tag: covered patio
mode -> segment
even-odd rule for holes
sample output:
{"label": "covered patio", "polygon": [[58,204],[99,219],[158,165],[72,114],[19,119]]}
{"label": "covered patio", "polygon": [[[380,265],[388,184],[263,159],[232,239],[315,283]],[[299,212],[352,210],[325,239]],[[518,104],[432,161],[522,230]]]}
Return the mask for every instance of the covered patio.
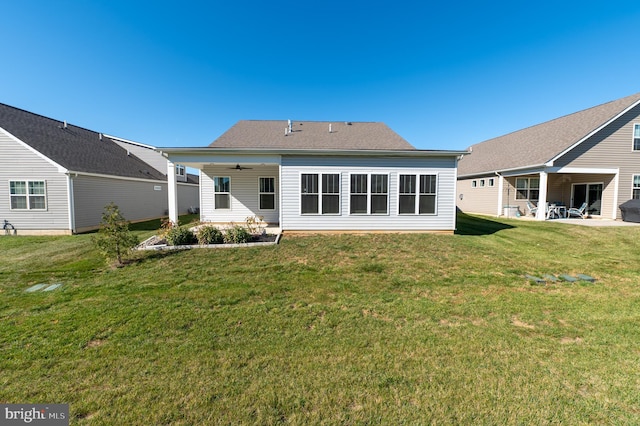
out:
{"label": "covered patio", "polygon": [[[522,171],[499,174],[499,195],[498,206],[516,207],[522,216],[533,217],[538,220],[565,219],[565,213],[572,208],[578,209],[586,202],[586,207],[584,211],[584,215],[592,218],[616,220],[618,211],[614,201],[618,199],[618,182],[619,171],[615,169],[546,168],[542,170],[523,173]],[[556,207],[550,213],[550,206]]]}

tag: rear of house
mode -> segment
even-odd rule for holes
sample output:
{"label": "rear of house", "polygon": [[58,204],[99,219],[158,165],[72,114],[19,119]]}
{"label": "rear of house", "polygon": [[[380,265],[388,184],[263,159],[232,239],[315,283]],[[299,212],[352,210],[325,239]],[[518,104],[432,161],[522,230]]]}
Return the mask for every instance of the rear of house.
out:
{"label": "rear of house", "polygon": [[260,216],[266,222],[288,232],[349,231],[411,231],[452,232],[455,228],[455,189],[457,160],[466,152],[417,150],[382,123],[352,123],[261,121],[240,121],[207,148],[160,148],[171,161],[198,167],[201,171],[201,220],[214,223],[244,222],[247,217]]}
{"label": "rear of house", "polygon": [[472,146],[471,153],[460,162],[458,186],[458,206],[462,211],[496,215],[520,214],[529,215],[531,207],[544,206],[537,212],[537,218],[546,219],[547,205],[560,205],[569,208],[578,208],[585,203],[588,216],[594,218],[621,219],[619,205],[632,198],[640,198],[640,93],[630,96],[553,120]]}
{"label": "rear of house", "polygon": [[[20,234],[68,234],[96,229],[99,225],[104,206],[111,202],[116,203],[125,217],[133,222],[165,216],[168,212],[166,175],[138,157],[129,149],[119,146],[113,139],[102,134],[5,105],[0,104],[0,224]],[[180,191],[180,212],[186,212],[190,206],[199,205],[197,182],[180,182],[188,191]],[[162,160],[162,165],[166,168],[166,163],[159,154],[151,149],[146,150]]]}

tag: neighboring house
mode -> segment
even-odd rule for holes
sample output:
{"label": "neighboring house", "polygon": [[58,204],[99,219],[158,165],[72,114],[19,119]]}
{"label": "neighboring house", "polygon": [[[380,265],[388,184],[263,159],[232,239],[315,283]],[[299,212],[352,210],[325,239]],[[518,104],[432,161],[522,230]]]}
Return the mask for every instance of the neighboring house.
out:
{"label": "neighboring house", "polygon": [[[201,197],[201,221],[221,224],[244,223],[247,217],[260,216],[264,221],[285,231],[413,231],[454,232],[456,224],[455,193],[457,161],[466,151],[417,150],[383,123],[353,122],[335,122],[240,121],[206,148],[159,148],[171,163],[179,163],[200,169]],[[169,192],[170,219],[175,220],[178,213],[173,209],[175,194],[170,183]]]}
{"label": "neighboring house", "polygon": [[[166,163],[159,154],[149,147],[108,136],[6,105],[0,103],[0,225],[10,224],[20,234],[68,234],[96,229],[99,225],[105,205],[114,201],[128,220],[137,221],[161,217],[168,213]],[[180,184],[178,212],[186,212],[191,205],[198,205],[197,182],[185,182]],[[140,150],[161,161],[154,168]]]}
{"label": "neighboring house", "polygon": [[529,214],[528,202],[531,206],[543,206],[537,210],[536,218],[544,221],[547,203],[579,208],[583,203],[587,203],[587,212],[592,217],[613,219],[620,218],[619,205],[632,198],[640,198],[640,93],[562,117],[474,145],[470,149],[471,153],[459,162],[457,204],[462,211],[495,215],[512,214],[516,206],[522,214]]}

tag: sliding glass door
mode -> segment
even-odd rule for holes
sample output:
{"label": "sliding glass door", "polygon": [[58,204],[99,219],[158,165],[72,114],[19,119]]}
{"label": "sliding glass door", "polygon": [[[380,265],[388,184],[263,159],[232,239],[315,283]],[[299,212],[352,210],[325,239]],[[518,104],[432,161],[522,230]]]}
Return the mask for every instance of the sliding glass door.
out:
{"label": "sliding glass door", "polygon": [[585,201],[587,204],[587,211],[589,215],[601,215],[601,207],[603,187],[603,183],[590,183],[588,184],[574,184],[572,187],[572,207],[579,208]]}

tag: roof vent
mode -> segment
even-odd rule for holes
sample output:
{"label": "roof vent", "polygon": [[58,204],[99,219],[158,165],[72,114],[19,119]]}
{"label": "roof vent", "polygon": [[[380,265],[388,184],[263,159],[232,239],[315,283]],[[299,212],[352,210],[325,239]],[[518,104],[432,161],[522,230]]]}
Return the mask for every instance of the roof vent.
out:
{"label": "roof vent", "polygon": [[67,127],[67,123],[65,119],[63,122],[63,129],[66,129]]}
{"label": "roof vent", "polygon": [[330,122],[329,127],[329,133],[332,133],[332,125]]}
{"label": "roof vent", "polygon": [[289,129],[286,127],[285,126],[284,133],[285,138],[288,134]]}
{"label": "roof vent", "polygon": [[103,136],[103,134],[101,133],[99,133],[99,140],[102,140]]}

